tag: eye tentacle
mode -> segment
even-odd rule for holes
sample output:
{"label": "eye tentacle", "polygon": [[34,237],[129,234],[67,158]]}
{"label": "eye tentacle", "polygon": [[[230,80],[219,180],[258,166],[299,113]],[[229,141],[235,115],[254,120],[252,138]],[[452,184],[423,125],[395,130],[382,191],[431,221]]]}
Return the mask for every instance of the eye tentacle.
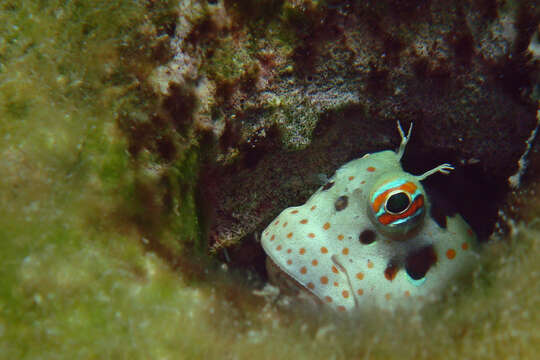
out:
{"label": "eye tentacle", "polygon": [[417,178],[419,181],[423,180],[432,175],[439,172],[445,175],[451,173],[449,172],[455,169],[451,164],[446,163],[435,167],[435,168],[428,171],[423,174],[418,176]]}
{"label": "eye tentacle", "polygon": [[401,142],[397,153],[398,157],[401,159],[405,151],[407,143],[409,142],[411,135],[413,127],[413,123],[411,122],[407,135],[405,135],[399,120],[397,120],[397,128],[401,138]]}

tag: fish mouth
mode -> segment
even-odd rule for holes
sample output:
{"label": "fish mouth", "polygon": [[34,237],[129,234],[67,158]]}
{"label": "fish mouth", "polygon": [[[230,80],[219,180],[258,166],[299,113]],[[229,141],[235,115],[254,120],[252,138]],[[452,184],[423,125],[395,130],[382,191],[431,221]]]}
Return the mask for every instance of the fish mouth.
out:
{"label": "fish mouth", "polygon": [[358,308],[358,300],[355,293],[354,293],[350,277],[346,269],[341,263],[335,254],[331,256],[331,259],[334,264],[338,269],[344,273],[346,278],[349,289],[349,293],[353,295],[352,296],[354,300],[354,308]]}

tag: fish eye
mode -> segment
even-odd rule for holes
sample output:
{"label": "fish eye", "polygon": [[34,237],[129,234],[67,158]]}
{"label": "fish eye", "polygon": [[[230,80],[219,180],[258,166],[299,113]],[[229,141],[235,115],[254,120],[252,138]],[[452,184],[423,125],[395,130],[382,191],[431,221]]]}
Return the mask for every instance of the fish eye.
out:
{"label": "fish eye", "polygon": [[408,209],[411,203],[411,199],[408,193],[403,191],[399,191],[391,194],[387,199],[385,204],[385,208],[388,213],[393,214],[398,214],[402,213]]}
{"label": "fish eye", "polygon": [[405,235],[422,224],[422,220],[425,212],[425,206],[424,193],[420,183],[415,180],[402,175],[397,176],[393,172],[380,178],[373,186],[369,196],[369,203],[371,219],[378,229],[391,235],[398,237]]}

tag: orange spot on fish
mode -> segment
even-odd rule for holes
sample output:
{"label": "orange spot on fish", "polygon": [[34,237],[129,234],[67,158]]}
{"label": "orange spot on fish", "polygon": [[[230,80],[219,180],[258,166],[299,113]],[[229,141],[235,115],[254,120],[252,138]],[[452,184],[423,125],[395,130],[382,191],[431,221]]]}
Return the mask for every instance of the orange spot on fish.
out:
{"label": "orange spot on fish", "polygon": [[394,280],[394,279],[396,276],[398,271],[398,267],[397,266],[392,264],[392,265],[387,266],[387,267],[384,272],[385,278],[390,281]]}

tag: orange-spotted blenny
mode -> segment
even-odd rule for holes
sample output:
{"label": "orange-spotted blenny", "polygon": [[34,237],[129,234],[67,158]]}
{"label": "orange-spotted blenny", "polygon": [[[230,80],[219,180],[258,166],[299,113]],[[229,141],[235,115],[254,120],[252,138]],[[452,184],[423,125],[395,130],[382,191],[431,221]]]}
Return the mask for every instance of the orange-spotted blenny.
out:
{"label": "orange-spotted blenny", "polygon": [[412,130],[412,124],[406,136],[398,121],[398,129],[402,140],[397,152],[389,150],[368,154],[343,166],[301,206],[287,208],[263,231],[261,241],[267,256],[267,265],[271,281],[276,279],[276,269],[321,302],[338,311],[354,311],[373,308],[392,310],[396,308],[415,308],[426,299],[440,295],[459,275],[471,270],[477,256],[473,249],[476,243],[476,236],[469,226],[459,214],[447,217],[444,223],[438,222],[430,215],[430,202],[420,181],[436,173],[448,174],[454,167],[444,164],[417,176],[404,172],[400,163]]}

